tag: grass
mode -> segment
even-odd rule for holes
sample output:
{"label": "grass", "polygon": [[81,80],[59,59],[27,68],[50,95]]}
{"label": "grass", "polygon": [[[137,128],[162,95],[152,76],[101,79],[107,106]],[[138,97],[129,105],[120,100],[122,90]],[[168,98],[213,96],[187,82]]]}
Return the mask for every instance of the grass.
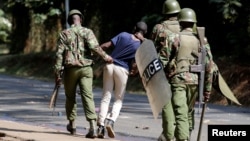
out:
{"label": "grass", "polygon": [[53,73],[53,54],[51,53],[40,53],[38,54],[16,55],[1,55],[0,58],[0,64],[2,64],[0,68],[0,73],[4,73],[7,74],[20,76],[24,77],[35,78],[43,80],[52,80],[54,76]]}
{"label": "grass", "polygon": [[[54,71],[53,73],[54,57],[55,53],[51,52],[46,52],[44,53],[40,53],[16,55],[0,55],[0,73],[19,76],[24,77],[32,78],[47,81],[54,81]],[[127,86],[127,91],[131,93],[138,93],[143,94],[144,90],[143,85],[139,82],[141,81],[139,75],[138,76],[129,78]],[[97,63],[93,66],[94,70],[94,78],[93,83],[94,87],[98,87],[101,88],[102,86],[102,73],[100,67],[99,69],[100,64]]]}
{"label": "grass", "polygon": [[[51,52],[44,52],[46,53],[41,53],[13,55],[4,54],[0,55],[0,73],[13,75],[31,78],[43,80],[48,81],[54,81],[53,64],[54,66],[54,57],[55,53]],[[241,65],[240,63],[231,62],[225,59],[226,60],[220,60],[216,62],[219,67],[221,73],[227,83],[237,98],[243,106],[250,106],[250,66]],[[139,75],[133,77],[129,77],[127,88],[127,92],[131,93],[140,94],[145,94],[145,92],[142,84]],[[101,64],[96,63],[94,66],[94,73],[95,75],[93,83],[94,83],[94,87],[102,88],[102,73],[100,67]],[[229,104],[226,99],[215,91],[213,89],[210,102],[225,105]]]}

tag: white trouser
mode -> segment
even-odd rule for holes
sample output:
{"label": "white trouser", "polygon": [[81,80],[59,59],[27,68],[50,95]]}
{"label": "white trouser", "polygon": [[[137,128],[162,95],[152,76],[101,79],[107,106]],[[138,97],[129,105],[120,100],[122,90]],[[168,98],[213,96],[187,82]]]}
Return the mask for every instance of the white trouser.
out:
{"label": "white trouser", "polygon": [[[113,120],[115,122],[119,115],[121,109],[124,96],[126,89],[127,82],[128,78],[128,70],[125,69],[125,68],[112,64],[109,64],[105,65],[103,73],[103,95],[100,106],[100,110],[98,120],[98,124],[104,126],[104,122],[106,118],[109,119]],[[109,105],[111,100],[113,89],[114,91],[114,102],[111,110],[109,114]]]}

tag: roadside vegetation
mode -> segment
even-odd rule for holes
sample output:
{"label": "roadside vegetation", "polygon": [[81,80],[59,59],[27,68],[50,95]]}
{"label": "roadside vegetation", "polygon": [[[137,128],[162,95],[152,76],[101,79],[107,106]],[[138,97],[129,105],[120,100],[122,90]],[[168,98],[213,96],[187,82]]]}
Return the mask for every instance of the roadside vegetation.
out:
{"label": "roadside vegetation", "polygon": [[[49,52],[47,53],[39,53],[23,55],[12,55],[4,54],[0,55],[0,73],[5,74],[18,76],[25,77],[33,79],[39,79],[45,81],[54,81],[53,65],[54,61],[54,52]],[[222,59],[215,60],[219,68],[222,75],[229,86],[237,98],[243,106],[250,107],[250,64],[244,64],[244,62],[236,62],[227,58],[220,58]],[[128,92],[136,94],[145,94],[145,91],[141,82],[139,75],[129,78],[127,89]],[[102,88],[102,75],[100,67],[102,62],[97,62],[94,66],[94,75],[95,73],[94,82],[94,87]],[[213,89],[212,96],[210,102],[218,104],[226,105],[235,104],[230,102],[216,91]]]}
{"label": "roadside vegetation", "polygon": [[[155,1],[151,0],[146,2],[135,0],[118,1],[114,0],[107,1],[103,0],[98,1],[82,0],[75,1],[63,0],[20,0],[7,0],[0,0],[0,73],[50,81],[54,81],[53,67],[57,38],[59,32],[67,27],[67,13],[69,9],[79,9],[84,15],[84,19],[83,26],[87,27],[93,30],[100,43],[104,43],[119,32],[126,31],[130,32],[135,22],[142,20],[148,24],[148,33],[145,37],[149,36],[154,25],[162,20],[162,5],[165,0]],[[235,95],[244,106],[250,106],[250,21],[249,0],[196,0],[190,1],[182,0],[178,0],[181,6],[192,8],[196,12],[198,21],[196,26],[203,26],[206,28],[205,33],[211,47],[215,61],[218,66],[223,77]],[[127,89],[129,93],[145,94],[139,75],[129,78]],[[94,66],[94,87],[102,87],[102,75],[100,67],[103,62],[97,60]],[[214,90],[210,102],[227,105],[228,101],[222,96]],[[108,5],[116,5],[110,9]],[[68,10],[67,6],[70,6]]]}

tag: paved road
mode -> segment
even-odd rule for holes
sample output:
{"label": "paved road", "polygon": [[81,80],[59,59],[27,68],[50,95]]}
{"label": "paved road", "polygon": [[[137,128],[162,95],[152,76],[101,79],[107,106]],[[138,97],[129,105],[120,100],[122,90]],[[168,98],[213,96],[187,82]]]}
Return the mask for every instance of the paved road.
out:
{"label": "paved road", "polygon": [[[58,130],[65,131],[65,127],[67,123],[65,115],[64,106],[65,97],[63,87],[60,91],[54,116],[51,109],[48,108],[48,102],[54,86],[53,82],[42,81],[31,79],[16,77],[5,75],[0,75],[0,120],[9,121],[13,121],[29,125],[40,126]],[[161,131],[161,117],[154,119],[146,96],[144,95],[126,93],[125,99],[121,114],[115,124],[115,130],[117,135],[116,140],[125,141],[152,141],[157,139]],[[241,107],[229,106],[224,106],[209,104],[208,105],[204,119],[201,137],[202,141],[207,141],[207,125],[212,124],[223,124],[227,125],[236,124],[250,124],[250,109]],[[78,104],[78,117],[76,122],[77,124],[77,134],[86,134],[88,130],[88,124],[86,121],[79,97],[77,98]],[[98,113],[101,96],[101,89],[95,87],[94,92],[96,110]],[[200,114],[196,113],[196,125],[195,130],[192,135],[191,141],[195,141],[197,137]],[[0,132],[5,132],[2,127],[0,122]],[[196,111],[197,111],[197,104],[196,107]]]}

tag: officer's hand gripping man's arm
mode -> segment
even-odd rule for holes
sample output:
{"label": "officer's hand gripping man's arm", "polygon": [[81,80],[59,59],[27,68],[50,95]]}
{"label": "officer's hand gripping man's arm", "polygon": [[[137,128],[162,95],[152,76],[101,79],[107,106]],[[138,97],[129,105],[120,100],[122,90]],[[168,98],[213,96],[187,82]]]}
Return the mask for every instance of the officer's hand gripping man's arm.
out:
{"label": "officer's hand gripping man's arm", "polygon": [[88,34],[88,36],[86,40],[88,44],[88,47],[95,53],[101,56],[104,60],[105,61],[108,63],[112,63],[113,61],[112,57],[107,54],[99,45],[97,39],[96,39],[94,34],[93,33],[91,29]]}

